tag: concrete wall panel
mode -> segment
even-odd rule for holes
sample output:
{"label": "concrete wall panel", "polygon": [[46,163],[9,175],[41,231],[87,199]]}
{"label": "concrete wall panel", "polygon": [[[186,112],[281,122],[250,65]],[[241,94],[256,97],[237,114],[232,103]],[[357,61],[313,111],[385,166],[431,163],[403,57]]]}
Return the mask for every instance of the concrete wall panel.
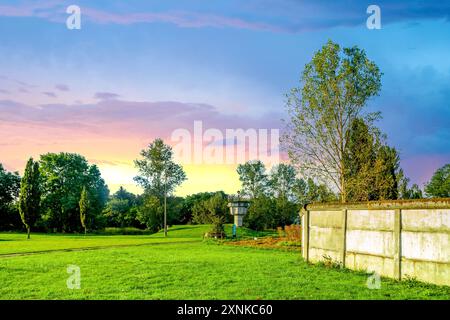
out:
{"label": "concrete wall panel", "polygon": [[328,250],[333,250],[338,251],[342,249],[343,241],[343,235],[340,229],[332,228],[322,228],[314,226],[310,227],[310,231],[309,246],[313,248],[320,248]]}
{"label": "concrete wall panel", "polygon": [[394,222],[394,210],[349,210],[347,218],[347,229],[372,230],[393,230]]}
{"label": "concrete wall panel", "polygon": [[446,233],[437,233],[419,232],[403,231],[401,235],[402,249],[402,256],[408,259],[433,261],[440,262],[450,263],[450,234]]}
{"label": "concrete wall panel", "polygon": [[326,257],[324,256],[331,257],[332,260],[336,262],[340,262],[341,258],[340,257],[340,253],[336,251],[330,250],[320,249],[314,248],[310,248],[309,253],[310,257],[310,261],[313,262],[325,261],[327,259],[323,258]]}
{"label": "concrete wall panel", "polygon": [[315,211],[311,213],[310,222],[310,226],[325,227],[330,227],[341,228],[343,215],[342,211]]}
{"label": "concrete wall panel", "polygon": [[388,258],[376,256],[357,254],[348,252],[346,255],[346,267],[350,269],[371,272],[375,272],[383,276],[392,277],[394,272],[394,261],[392,258]]}
{"label": "concrete wall panel", "polygon": [[415,261],[406,259],[402,259],[402,279],[413,278],[422,281],[436,284],[441,285],[445,285],[450,286],[450,264],[421,261]]}
{"label": "concrete wall panel", "polygon": [[450,209],[424,209],[420,210],[402,210],[402,229],[409,231],[418,231],[422,232],[426,231],[435,232],[450,232]]}
{"label": "concrete wall panel", "polygon": [[347,230],[346,239],[346,247],[347,251],[365,253],[376,255],[392,257],[395,251],[393,237],[393,232],[378,231],[358,230]]}
{"label": "concrete wall panel", "polygon": [[[310,220],[309,238],[303,240],[307,244],[303,250],[303,257],[309,257],[312,262],[325,261],[324,256],[330,257],[337,262],[341,262],[345,245],[345,267],[356,270],[375,271],[381,275],[401,279],[410,277],[423,281],[443,285],[450,285],[450,198],[445,199],[426,199],[406,201],[381,201],[362,203],[339,204],[339,203],[307,205],[304,211],[309,212]],[[347,212],[347,220],[344,219],[344,212]]]}

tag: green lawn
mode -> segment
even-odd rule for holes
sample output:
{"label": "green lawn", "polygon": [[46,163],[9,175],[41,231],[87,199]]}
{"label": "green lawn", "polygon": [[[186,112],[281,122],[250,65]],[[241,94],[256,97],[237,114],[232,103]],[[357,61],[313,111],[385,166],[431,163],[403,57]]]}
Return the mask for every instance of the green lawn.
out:
{"label": "green lawn", "polygon": [[[381,290],[371,290],[366,287],[367,274],[309,265],[302,260],[299,253],[264,249],[256,249],[222,245],[202,241],[202,234],[208,230],[209,226],[176,226],[170,229],[169,238],[165,239],[161,233],[149,236],[105,236],[59,235],[32,235],[31,241],[26,241],[23,234],[0,233],[0,299],[450,299],[450,288],[411,282],[398,282],[382,278]],[[69,276],[66,271],[67,265],[78,265],[81,270],[81,290],[69,290],[65,282]],[[96,250],[76,251],[53,251],[28,255],[6,256],[4,254],[71,248],[100,247]],[[243,230],[241,236],[257,236],[248,231]]]}

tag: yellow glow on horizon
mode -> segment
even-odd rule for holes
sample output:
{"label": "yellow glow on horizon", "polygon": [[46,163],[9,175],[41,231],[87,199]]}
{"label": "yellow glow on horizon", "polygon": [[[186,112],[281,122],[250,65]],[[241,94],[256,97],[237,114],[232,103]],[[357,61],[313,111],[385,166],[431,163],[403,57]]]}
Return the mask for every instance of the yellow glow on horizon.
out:
{"label": "yellow glow on horizon", "polygon": [[[236,193],[241,187],[236,169],[237,165],[185,165],[183,168],[187,174],[187,179],[182,185],[177,188],[175,194],[179,196],[184,196],[200,192],[204,192],[223,191],[232,194]],[[137,175],[137,171],[132,164],[125,164],[118,165],[104,164],[99,164],[99,168],[104,179],[112,193],[116,192],[121,186],[130,192],[137,194],[142,193],[142,189],[134,182],[133,177]]]}

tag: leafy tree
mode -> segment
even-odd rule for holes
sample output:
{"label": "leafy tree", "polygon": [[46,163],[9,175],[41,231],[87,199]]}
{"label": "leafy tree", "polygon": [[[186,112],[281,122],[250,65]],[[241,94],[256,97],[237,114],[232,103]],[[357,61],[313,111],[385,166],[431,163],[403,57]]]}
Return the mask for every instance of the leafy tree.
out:
{"label": "leafy tree", "polygon": [[345,175],[345,186],[348,201],[363,201],[393,199],[398,199],[398,186],[400,175],[399,159],[398,152],[393,148],[386,145],[384,141],[386,139],[372,123],[367,123],[363,118],[355,118],[351,126],[344,156],[344,161],[346,170]]}
{"label": "leafy tree", "polygon": [[79,204],[80,210],[80,218],[81,224],[84,229],[84,233],[86,234],[87,233],[87,229],[86,218],[89,213],[90,207],[90,202],[88,193],[86,187],[83,187]]}
{"label": "leafy tree", "polygon": [[107,219],[108,226],[117,227],[140,227],[141,225],[137,219],[137,213],[138,199],[134,194],[127,191],[121,186],[118,191],[112,195],[107,204],[104,214]]}
{"label": "leafy tree", "polygon": [[267,229],[273,226],[273,222],[272,215],[277,211],[275,199],[261,193],[258,197],[252,198],[247,214],[244,219],[243,224],[247,227],[254,230],[262,230]]}
{"label": "leafy tree", "polygon": [[328,202],[337,200],[337,196],[324,184],[316,184],[310,177],[306,181],[302,179],[297,179],[293,191],[296,196],[299,205],[302,206],[309,203],[316,202]]}
{"label": "leafy tree", "polygon": [[137,214],[137,218],[142,224],[146,225],[147,229],[155,232],[161,230],[164,226],[163,211],[163,207],[161,204],[161,199],[154,195],[147,195],[144,199],[143,203],[138,209]]}
{"label": "leafy tree", "polygon": [[447,164],[437,170],[433,175],[429,183],[425,187],[425,191],[428,197],[450,197],[450,164]]}
{"label": "leafy tree", "polygon": [[20,190],[20,175],[16,172],[8,172],[4,169],[2,164],[0,162],[0,229],[8,229],[21,227],[22,223],[20,219],[20,216],[17,211],[16,199],[18,198]]}
{"label": "leafy tree", "polygon": [[184,218],[182,211],[183,204],[184,202],[184,197],[170,196],[167,199],[167,217],[168,225],[179,224],[183,224],[183,222],[182,222]]}
{"label": "leafy tree", "polygon": [[[192,221],[193,217],[194,207],[196,204],[201,202],[210,198],[216,194],[215,192],[202,192],[190,195],[189,195],[185,197],[181,205],[179,214],[181,218],[179,218],[181,223],[188,223],[188,222]],[[227,198],[226,194],[222,191],[217,192],[221,193],[223,198]]]}
{"label": "leafy tree", "polygon": [[247,162],[244,164],[239,164],[237,168],[237,172],[239,175],[239,179],[242,184],[242,194],[253,198],[265,193],[267,189],[268,180],[264,163],[259,160],[253,160]]}
{"label": "leafy tree", "polygon": [[275,212],[271,215],[270,224],[272,228],[275,228],[279,226],[285,227],[283,226],[289,225],[297,221],[299,217],[299,205],[292,201],[291,201],[285,197],[279,197],[275,199]]}
{"label": "leafy tree", "polygon": [[144,189],[146,194],[155,196],[164,201],[164,232],[167,237],[167,195],[170,195],[175,189],[179,185],[186,179],[186,175],[181,166],[173,162],[173,152],[171,147],[165,144],[162,139],[156,139],[151,143],[150,143],[147,149],[142,150],[140,154],[143,159],[135,160],[135,164],[139,171],[139,176],[135,176],[135,181],[141,185]]}
{"label": "leafy tree", "polygon": [[193,222],[201,224],[224,223],[230,219],[231,215],[228,214],[229,210],[227,206],[228,203],[226,195],[222,192],[217,192],[213,194],[213,195],[206,199],[195,203],[193,207]]}
{"label": "leafy tree", "polygon": [[348,133],[353,120],[358,117],[363,117],[368,120],[376,118],[377,114],[367,114],[363,112],[365,106],[368,100],[379,93],[381,86],[381,74],[377,65],[368,59],[364,51],[356,47],[342,49],[338,44],[329,41],[314,56],[311,62],[306,65],[301,78],[301,87],[292,89],[288,96],[287,107],[290,117],[290,121],[287,125],[287,130],[282,139],[289,156],[293,163],[300,167],[305,176],[315,177],[320,181],[331,181],[339,191],[342,202],[346,202],[347,196],[345,176],[346,170],[344,156],[349,137]]}
{"label": "leafy tree", "polygon": [[39,163],[30,158],[27,163],[25,170],[24,175],[21,181],[19,200],[19,211],[21,219],[27,230],[27,239],[30,239],[31,228],[35,225],[40,215],[40,205],[41,197],[40,182]]}
{"label": "leafy tree", "polygon": [[295,168],[291,165],[280,163],[282,164],[277,165],[272,168],[270,173],[269,180],[270,193],[276,197],[280,198],[284,198],[292,200],[294,199],[294,194],[293,190],[295,185],[297,181],[297,174]]}
{"label": "leafy tree", "polygon": [[381,200],[398,199],[398,176],[399,165],[400,159],[397,151],[395,148],[383,145],[377,151],[377,156],[374,165],[373,171],[375,178],[374,188],[376,193],[374,200]]}
{"label": "leafy tree", "polygon": [[81,231],[82,227],[80,223],[80,208],[79,204],[83,187],[86,187],[89,198],[90,208],[89,215],[86,220],[87,228],[92,229],[97,229],[104,226],[104,217],[102,213],[109,195],[109,191],[96,165],[89,165],[86,159],[82,156],[78,154],[66,153],[49,153],[41,156],[40,163],[40,169],[42,178],[44,218],[47,228],[56,229],[60,231],[67,232]]}

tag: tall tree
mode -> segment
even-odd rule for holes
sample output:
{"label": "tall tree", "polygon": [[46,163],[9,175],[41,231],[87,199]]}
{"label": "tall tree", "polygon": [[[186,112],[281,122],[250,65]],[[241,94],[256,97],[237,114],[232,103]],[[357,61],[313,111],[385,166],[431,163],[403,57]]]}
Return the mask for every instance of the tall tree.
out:
{"label": "tall tree", "polygon": [[[167,195],[169,195],[186,179],[186,175],[182,167],[174,162],[172,148],[164,143],[163,140],[158,138],[149,144],[148,148],[141,151],[140,155],[143,159],[135,160],[135,164],[139,171],[139,176],[135,176],[135,181],[141,185],[144,189],[146,194],[157,197],[164,200],[164,233],[167,237]],[[152,200],[151,203],[154,205],[156,201]]]}
{"label": "tall tree", "polygon": [[347,196],[347,201],[361,201],[398,199],[398,187],[400,176],[399,155],[395,148],[387,146],[385,142],[386,138],[372,123],[367,123],[363,118],[355,118],[352,122],[349,132],[349,136],[344,155],[344,162],[346,170],[345,175],[345,180]]}
{"label": "tall tree", "polygon": [[84,232],[86,235],[87,231],[87,226],[86,219],[89,213],[90,207],[90,202],[88,193],[86,187],[83,187],[80,200],[79,203],[80,216],[80,220],[81,224],[84,229]]}
{"label": "tall tree", "polygon": [[140,223],[137,221],[136,216],[138,203],[138,198],[134,194],[127,191],[121,186],[118,191],[112,195],[108,202],[104,213],[108,221],[108,226],[117,227],[139,227]]}
{"label": "tall tree", "polygon": [[19,211],[21,219],[27,230],[27,239],[30,239],[31,228],[34,226],[40,215],[40,205],[41,197],[40,184],[40,180],[39,163],[30,158],[27,163],[25,170],[24,175],[21,181],[20,193],[19,198]]}
{"label": "tall tree", "polygon": [[237,172],[239,175],[239,179],[242,184],[242,194],[254,198],[260,195],[265,193],[267,189],[268,179],[264,163],[259,160],[252,160],[243,164],[239,164],[237,168]]}
{"label": "tall tree", "polygon": [[428,197],[450,197],[450,164],[447,164],[437,170],[433,175],[429,183],[425,187],[425,191]]}
{"label": "tall tree", "polygon": [[150,230],[155,232],[160,230],[162,226],[164,228],[163,210],[163,206],[161,204],[161,199],[154,195],[149,194],[143,199],[143,203],[139,207],[137,213],[137,219],[143,224]]}
{"label": "tall tree", "polygon": [[103,220],[104,218],[102,213],[109,195],[109,191],[96,165],[90,165],[84,157],[78,154],[68,153],[49,153],[41,156],[40,161],[40,169],[42,178],[43,194],[44,217],[48,228],[55,229],[65,232],[71,232],[83,230],[80,221],[80,209],[79,204],[83,187],[86,187],[90,199],[90,216],[86,221],[88,229],[99,228],[103,227]]}
{"label": "tall tree", "polygon": [[301,179],[297,179],[293,191],[299,204],[302,206],[309,203],[316,202],[326,202],[335,201],[339,198],[324,184],[316,184],[313,179],[309,178],[307,180]]}
{"label": "tall tree", "polygon": [[346,169],[344,159],[345,150],[348,140],[348,132],[354,118],[361,117],[372,119],[378,115],[363,112],[367,102],[370,98],[378,95],[381,87],[381,74],[376,64],[368,59],[364,51],[356,47],[342,49],[338,44],[329,41],[314,56],[311,62],[306,65],[302,75],[300,87],[292,89],[288,95],[287,108],[290,115],[290,121],[282,138],[285,147],[292,162],[300,167],[304,172],[305,176],[313,176],[322,181],[331,181],[339,192],[342,202],[346,202],[347,196],[345,178]]}
{"label": "tall tree", "polygon": [[9,229],[21,226],[22,223],[19,215],[16,208],[16,201],[19,195],[20,189],[20,175],[16,172],[7,172],[4,168],[0,162],[0,229]]}
{"label": "tall tree", "polygon": [[293,200],[294,194],[293,190],[295,185],[297,181],[297,174],[295,168],[291,165],[282,163],[271,168],[269,177],[269,181],[270,193],[274,196],[278,198],[283,198]]}

